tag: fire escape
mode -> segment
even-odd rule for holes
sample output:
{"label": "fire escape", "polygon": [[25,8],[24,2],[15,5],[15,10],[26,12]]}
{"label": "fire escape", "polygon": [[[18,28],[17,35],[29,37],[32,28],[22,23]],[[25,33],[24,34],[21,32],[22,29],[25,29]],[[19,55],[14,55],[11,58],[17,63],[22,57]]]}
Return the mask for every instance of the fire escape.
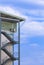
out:
{"label": "fire escape", "polygon": [[[1,63],[1,65],[6,65],[6,63],[7,63],[11,61],[13,62],[14,61],[18,60],[18,65],[20,65],[20,23],[19,22],[24,21],[24,19],[23,18],[19,18],[19,17],[13,16],[2,12],[0,13],[0,23],[1,23],[1,26],[3,24],[3,27],[1,27],[1,34],[9,40],[9,42],[7,42],[1,46],[1,51],[3,51],[8,57],[5,57],[2,63],[1,63],[1,60],[0,63]],[[14,27],[14,24],[18,24],[18,41],[16,41],[10,36],[10,34],[7,33],[9,31],[13,33],[13,32],[16,32],[16,28],[15,31],[14,30],[15,27]],[[18,54],[18,57],[16,57],[14,56],[13,52],[10,52],[8,48],[6,48],[7,46],[12,46],[13,47],[14,45],[18,45],[18,53],[17,54]],[[10,23],[10,26],[9,26],[9,24],[7,25],[7,24],[5,24],[5,22]],[[7,29],[7,26],[8,26],[9,29]],[[3,28],[3,27],[5,27]],[[10,29],[10,28],[12,28]],[[11,26],[11,27],[10,27]],[[10,65],[11,65],[11,64]]]}
{"label": "fire escape", "polygon": [[11,58],[6,59],[1,65],[5,65],[5,63],[6,63],[10,60],[14,61],[19,59],[17,58],[15,58],[10,52],[10,51],[5,48],[7,46],[17,44],[17,42],[12,39],[6,32],[1,32],[1,34],[3,34],[10,42],[7,43],[0,48]]}

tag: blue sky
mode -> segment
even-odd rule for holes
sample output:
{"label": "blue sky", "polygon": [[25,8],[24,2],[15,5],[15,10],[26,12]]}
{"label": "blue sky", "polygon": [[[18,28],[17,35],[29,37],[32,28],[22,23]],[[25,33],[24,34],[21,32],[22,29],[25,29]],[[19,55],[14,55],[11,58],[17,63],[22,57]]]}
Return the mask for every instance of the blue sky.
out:
{"label": "blue sky", "polygon": [[24,17],[26,19],[25,22],[24,21],[21,25],[21,65],[44,65],[44,0],[15,0],[17,1],[13,0],[0,0],[0,10],[6,11],[13,14],[15,13],[15,15],[18,15]]}

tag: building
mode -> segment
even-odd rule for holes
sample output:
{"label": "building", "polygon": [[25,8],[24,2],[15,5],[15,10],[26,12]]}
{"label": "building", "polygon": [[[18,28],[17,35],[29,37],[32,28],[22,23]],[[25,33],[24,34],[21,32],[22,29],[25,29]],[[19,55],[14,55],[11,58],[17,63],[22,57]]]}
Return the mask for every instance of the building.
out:
{"label": "building", "polygon": [[[17,60],[18,61],[18,65],[20,65],[20,22],[24,21],[24,18],[17,16],[9,14],[4,12],[0,12],[0,34],[1,32],[0,36],[1,40],[0,38],[1,43],[0,41],[1,45],[0,43],[0,50],[1,48],[0,52],[1,52],[0,56],[1,58],[0,65],[13,65],[15,63],[13,62]],[[17,58],[14,54],[14,45],[18,45],[17,48],[18,46],[18,50],[17,55],[18,55]],[[14,40],[13,35],[15,32],[15,38]],[[17,40],[16,38],[17,36]],[[16,50],[15,49],[15,51],[16,51]]]}

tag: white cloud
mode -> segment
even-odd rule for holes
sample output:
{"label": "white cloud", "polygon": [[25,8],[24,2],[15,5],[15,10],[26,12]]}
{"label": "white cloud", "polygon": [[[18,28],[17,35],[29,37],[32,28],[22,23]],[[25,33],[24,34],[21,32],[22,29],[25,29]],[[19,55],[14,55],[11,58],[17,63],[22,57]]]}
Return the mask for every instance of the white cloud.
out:
{"label": "white cloud", "polygon": [[[27,16],[28,15],[30,19],[34,21],[35,20],[39,20],[43,21],[44,19],[44,9],[39,9],[41,10],[37,9],[24,9],[23,13],[26,14],[27,12]],[[23,10],[23,9],[22,8],[22,10]]]}
{"label": "white cloud", "polygon": [[44,5],[44,0],[17,0],[20,2],[31,3],[42,5]]}
{"label": "white cloud", "polygon": [[22,37],[26,36],[24,37],[33,36],[39,36],[44,35],[44,22],[40,22],[32,21],[28,19],[28,22],[27,20],[21,28],[21,33],[25,34],[23,35],[22,36]]}
{"label": "white cloud", "polygon": [[30,9],[32,10],[28,10],[27,13],[32,15],[35,16],[44,17],[44,9],[39,9],[41,10],[37,9]]}
{"label": "white cloud", "polygon": [[27,17],[22,14],[21,13],[21,12],[16,9],[13,8],[8,6],[0,6],[0,11],[10,14],[15,15],[20,17],[27,18]]}
{"label": "white cloud", "polygon": [[22,14],[24,14],[28,16],[29,18],[30,19],[34,21],[35,20],[39,20],[44,21],[44,9],[27,9],[21,8],[17,8],[18,10],[22,12]]}

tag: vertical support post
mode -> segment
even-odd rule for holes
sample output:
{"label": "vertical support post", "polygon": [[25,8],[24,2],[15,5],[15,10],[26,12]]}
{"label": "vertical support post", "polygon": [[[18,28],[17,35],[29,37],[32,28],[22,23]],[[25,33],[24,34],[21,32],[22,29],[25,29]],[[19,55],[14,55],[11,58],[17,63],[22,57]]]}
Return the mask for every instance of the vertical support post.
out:
{"label": "vertical support post", "polygon": [[[14,55],[14,44],[13,46],[13,57]],[[14,38],[14,32],[13,34],[13,40]],[[13,60],[13,65],[14,65],[14,61]]]}
{"label": "vertical support post", "polygon": [[18,24],[18,65],[20,65],[20,21]]}
{"label": "vertical support post", "polygon": [[0,65],[1,65],[1,12],[0,14]]}

